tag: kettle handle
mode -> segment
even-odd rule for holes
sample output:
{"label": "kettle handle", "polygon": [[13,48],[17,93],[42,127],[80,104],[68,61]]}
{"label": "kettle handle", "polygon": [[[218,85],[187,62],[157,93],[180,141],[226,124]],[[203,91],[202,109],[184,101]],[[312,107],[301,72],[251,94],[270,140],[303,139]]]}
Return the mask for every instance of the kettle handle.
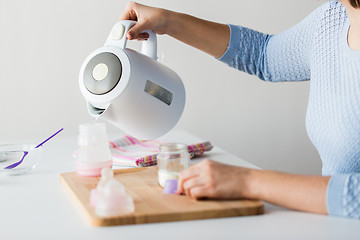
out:
{"label": "kettle handle", "polygon": [[[120,49],[125,49],[126,47],[127,40],[126,35],[128,31],[132,26],[136,24],[136,21],[128,20],[124,20],[117,22],[113,27],[105,43],[105,46],[108,45],[116,46],[122,48]],[[157,40],[156,33],[150,30],[143,31],[149,33],[149,37],[148,40],[142,42],[142,48],[141,52],[145,55],[153,59],[157,60]]]}

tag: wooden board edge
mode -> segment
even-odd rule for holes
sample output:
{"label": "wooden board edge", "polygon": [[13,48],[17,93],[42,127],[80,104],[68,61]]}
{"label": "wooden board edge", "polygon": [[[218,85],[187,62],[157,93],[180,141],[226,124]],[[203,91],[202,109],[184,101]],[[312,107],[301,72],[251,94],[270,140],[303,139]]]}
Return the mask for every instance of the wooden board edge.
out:
{"label": "wooden board edge", "polygon": [[140,218],[135,214],[130,214],[121,218],[116,217],[112,218],[102,218],[92,219],[92,225],[97,226],[112,226],[131,225],[152,223],[175,222],[181,221],[198,220],[202,220],[220,218],[237,217],[241,217],[261,215],[264,213],[264,204],[260,201],[254,200],[250,200],[255,204],[251,208],[243,209],[233,208],[229,208],[227,213],[216,210],[211,210],[203,211],[201,215],[192,215],[191,211],[180,214],[181,217],[173,215],[161,214],[154,215],[150,216],[145,215]]}
{"label": "wooden board edge", "polygon": [[212,213],[205,213],[201,216],[197,216],[195,217],[190,214],[191,213],[184,214],[181,218],[173,216],[167,216],[162,218],[158,215],[156,220],[155,221],[155,216],[148,218],[146,216],[140,220],[138,219],[133,221],[134,217],[118,219],[120,218],[114,219],[99,219],[98,221],[94,221],[92,225],[99,226],[111,226],[130,225],[143,224],[152,223],[175,222],[179,221],[202,220],[213,219],[218,218],[241,217],[260,215],[263,213],[263,209],[261,206],[259,209],[255,209],[254,212],[245,214],[244,215],[238,214],[231,214],[233,215],[227,214],[222,214],[216,213],[215,215]]}
{"label": "wooden board edge", "polygon": [[81,210],[82,208],[83,215],[84,213],[87,218],[87,220],[88,222],[90,218],[90,223],[94,226],[103,226],[98,224],[100,224],[100,222],[89,213],[86,208],[79,199],[76,195],[76,193],[72,190],[64,175],[70,174],[72,172],[68,172],[66,173],[61,173],[60,176],[60,183],[65,187],[66,191],[75,201],[77,206],[80,206]]}

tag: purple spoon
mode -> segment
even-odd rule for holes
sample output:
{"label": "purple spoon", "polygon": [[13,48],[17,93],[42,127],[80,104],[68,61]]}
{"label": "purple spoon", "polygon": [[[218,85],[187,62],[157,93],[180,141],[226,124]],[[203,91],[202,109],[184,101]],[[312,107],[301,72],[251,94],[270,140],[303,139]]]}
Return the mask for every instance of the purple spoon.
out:
{"label": "purple spoon", "polygon": [[[19,165],[20,164],[21,164],[25,157],[28,153],[27,151],[24,151],[24,155],[22,156],[21,160],[4,168],[5,169],[12,169]],[[52,135],[41,143],[34,148],[37,148],[41,146],[52,138],[63,130],[63,128],[61,128],[61,129]]]}

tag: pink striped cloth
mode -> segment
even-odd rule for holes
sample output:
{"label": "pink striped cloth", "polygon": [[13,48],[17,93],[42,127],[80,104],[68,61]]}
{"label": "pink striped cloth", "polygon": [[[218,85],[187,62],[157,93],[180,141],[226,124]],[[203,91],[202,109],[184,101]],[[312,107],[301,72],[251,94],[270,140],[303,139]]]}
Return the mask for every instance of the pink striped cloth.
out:
{"label": "pink striped cloth", "polygon": [[[156,157],[159,152],[159,146],[164,143],[156,140],[146,141],[139,140],[130,136],[126,135],[122,137],[109,142],[110,148],[113,158],[113,165],[133,166],[144,167],[156,165],[157,161]],[[190,158],[202,155],[205,151],[210,151],[213,147],[210,142],[201,143],[190,145],[188,145],[188,150],[190,154]]]}

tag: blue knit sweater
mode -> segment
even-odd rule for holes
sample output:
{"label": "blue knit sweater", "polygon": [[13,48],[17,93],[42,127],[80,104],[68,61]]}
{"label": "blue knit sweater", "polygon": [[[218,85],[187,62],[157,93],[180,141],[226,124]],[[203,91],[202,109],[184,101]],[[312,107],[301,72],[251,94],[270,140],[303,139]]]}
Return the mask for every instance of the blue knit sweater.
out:
{"label": "blue knit sweater", "polygon": [[231,33],[228,48],[220,60],[235,68],[257,76],[264,80],[273,82],[310,80],[310,90],[308,106],[306,117],[306,126],[309,137],[318,151],[323,163],[322,174],[331,177],[327,190],[327,208],[330,215],[360,218],[360,51],[355,51],[349,48],[347,41],[347,36],[349,24],[345,8],[337,1],[328,1],[295,26],[285,32],[275,35],[263,34],[253,30],[239,26],[229,25]]}

